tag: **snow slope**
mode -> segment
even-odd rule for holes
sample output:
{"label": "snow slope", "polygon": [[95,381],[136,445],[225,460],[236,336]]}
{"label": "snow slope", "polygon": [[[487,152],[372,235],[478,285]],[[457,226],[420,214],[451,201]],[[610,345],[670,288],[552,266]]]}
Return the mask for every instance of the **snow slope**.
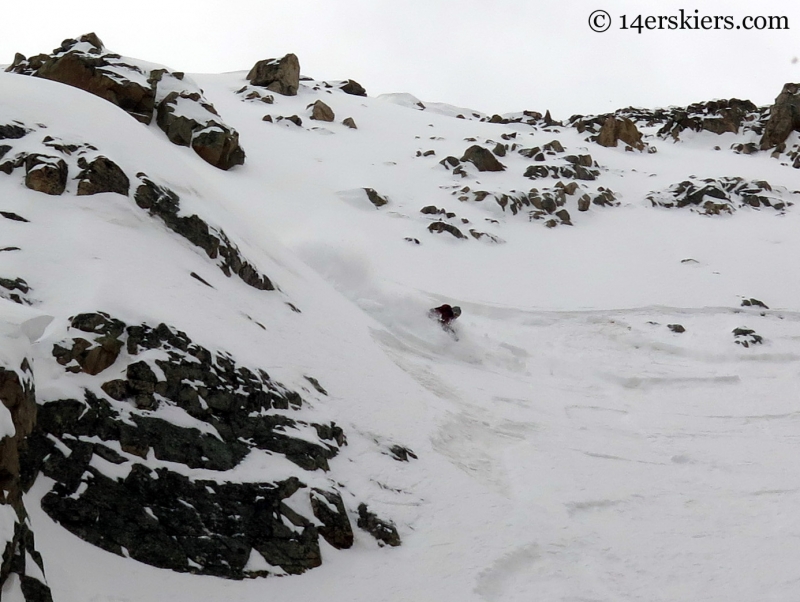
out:
{"label": "snow slope", "polygon": [[[307,80],[295,98],[276,95],[272,105],[242,100],[246,72],[192,76],[227,123],[238,131],[247,156],[244,166],[221,172],[103,100],[54,82],[0,73],[0,123],[46,124],[20,140],[14,151],[36,150],[45,133],[75,144],[92,143],[131,176],[141,171],[180,194],[182,208],[225,230],[249,260],[281,290],[261,292],[221,273],[206,256],[120,195],[74,196],[74,183],[58,198],[25,189],[18,172],[0,175],[1,209],[23,215],[30,223],[0,220],[1,240],[22,250],[0,253],[2,276],[26,278],[34,308],[55,320],[34,347],[38,399],[78,396],[87,379],[66,375],[49,352],[67,333],[67,318],[81,312],[104,310],[128,323],[163,322],[189,333],[195,342],[259,368],[309,401],[298,416],[340,424],[349,442],[331,462],[331,474],[306,475],[313,487],[335,479],[397,526],[403,545],[383,548],[358,528],[353,549],[337,550],[322,541],[323,565],[302,575],[235,581],[168,571],[103,551],[57,525],[38,504],[52,483],[41,475],[25,500],[56,602],[185,600],[430,601],[627,600],[794,600],[800,575],[800,477],[794,468],[800,425],[795,395],[800,379],[800,281],[796,278],[798,210],[745,209],[713,218],[681,209],[653,208],[644,196],[693,176],[766,180],[797,203],[798,172],[763,153],[746,157],[726,150],[744,136],[703,132],[673,143],[645,133],[655,155],[600,147],[572,128],[487,123],[452,116],[460,109],[437,105],[423,111],[405,95],[377,99],[352,96]],[[556,180],[532,181],[522,175],[532,161],[509,151],[504,172],[479,172],[468,164],[463,179],[438,163],[448,155],[460,158],[470,144],[540,146],[557,138],[570,154],[590,154],[602,173],[587,189],[612,188],[621,204],[578,212],[572,196],[566,205],[575,225],[549,229],[523,212],[515,216],[492,201],[459,200],[463,187],[500,193],[554,185]],[[430,204],[457,214],[449,222],[496,235],[502,244],[427,232],[434,217],[419,211]],[[285,477],[292,467],[254,453],[225,478],[244,482]],[[456,343],[425,316],[428,308],[446,302],[463,306]],[[307,107],[320,98],[337,114],[334,123],[312,121]],[[388,443],[408,446],[419,459],[398,463],[384,452]],[[763,345],[737,345],[732,330],[741,326],[763,336]],[[367,186],[388,197],[389,204],[376,209],[363,191]],[[314,375],[330,394],[324,398],[309,387],[306,375]],[[303,125],[261,118],[300,115]],[[771,308],[740,306],[744,299],[758,298]],[[187,476],[209,479],[209,471],[190,469]],[[358,130],[340,123],[352,116]]]}

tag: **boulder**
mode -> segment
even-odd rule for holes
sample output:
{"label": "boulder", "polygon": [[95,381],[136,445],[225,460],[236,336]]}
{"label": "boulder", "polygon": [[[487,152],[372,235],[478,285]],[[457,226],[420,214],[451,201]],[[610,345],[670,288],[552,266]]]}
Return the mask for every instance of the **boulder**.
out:
{"label": "boulder", "polygon": [[78,165],[82,170],[78,176],[78,184],[77,195],[91,195],[106,192],[110,192],[127,196],[129,191],[129,179],[119,166],[108,158],[101,156],[88,163],[84,157],[78,158]]}
{"label": "boulder", "polygon": [[478,145],[473,145],[467,149],[461,159],[461,161],[468,161],[473,163],[478,170],[482,172],[489,171],[503,171],[506,169],[504,165],[500,163],[490,151]]}
{"label": "boulder", "polygon": [[800,131],[800,84],[794,83],[786,83],[770,110],[770,116],[760,143],[761,150],[767,150],[775,147],[784,142],[792,131]]}
{"label": "boulder", "polygon": [[333,122],[335,118],[334,112],[327,104],[320,100],[318,100],[312,105],[308,106],[312,109],[311,119],[320,121]]}
{"label": "boulder", "polygon": [[373,205],[377,208],[379,208],[387,204],[389,200],[379,194],[372,188],[364,188],[368,198]]}
{"label": "boulder", "polygon": [[644,150],[644,144],[642,141],[642,135],[634,123],[629,118],[618,119],[613,116],[609,116],[603,124],[597,137],[596,142],[600,145],[606,147],[616,147],[619,141],[620,141],[637,150]]}
{"label": "boulder", "polygon": [[299,88],[300,74],[300,67],[298,57],[293,54],[288,54],[280,59],[268,59],[257,62],[246,76],[252,85],[265,87],[274,92],[288,96],[293,96],[297,94]]}
{"label": "boulder", "polygon": [[64,191],[67,183],[68,169],[66,163],[61,158],[36,154],[25,157],[25,167],[26,171],[25,184],[28,188],[50,195],[61,195]]}
{"label": "boulder", "polygon": [[[222,124],[214,107],[197,92],[182,92],[172,91],[158,105],[157,124],[174,144],[191,147],[203,160],[220,169],[227,170],[234,166],[244,164],[245,154],[239,143],[239,137],[236,131]],[[207,119],[202,119],[203,114],[207,115]]]}
{"label": "boulder", "polygon": [[367,96],[366,90],[357,82],[353,80],[348,80],[339,88],[344,92],[348,94],[353,95],[365,97]]}
{"label": "boulder", "polygon": [[342,123],[349,128],[353,129],[357,129],[357,126],[353,118],[349,117],[344,119]]}

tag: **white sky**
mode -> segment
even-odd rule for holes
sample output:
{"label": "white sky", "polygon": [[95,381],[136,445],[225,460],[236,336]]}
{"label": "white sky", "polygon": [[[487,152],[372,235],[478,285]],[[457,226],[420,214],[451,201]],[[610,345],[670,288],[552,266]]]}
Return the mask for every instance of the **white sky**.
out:
{"label": "white sky", "polygon": [[[771,104],[785,82],[800,80],[800,3],[783,1],[695,0],[694,4],[670,1],[646,2],[631,0],[411,0],[384,2],[377,0],[242,0],[178,2],[167,0],[139,0],[134,4],[40,0],[33,9],[27,3],[9,2],[3,8],[4,31],[0,41],[0,64],[10,63],[16,51],[28,55],[51,51],[64,39],[95,30],[110,50],[191,73],[247,70],[257,60],[294,52],[300,59],[303,74],[320,79],[356,79],[373,95],[390,92],[409,92],[423,100],[444,102],[492,113],[550,109],[554,117],[563,119],[574,113],[599,113],[630,105],[656,107],[729,97],[749,98],[758,104]],[[703,15],[730,15],[738,21],[747,14],[788,16],[790,31],[644,31],[620,30],[620,15],[677,15],[680,8]],[[611,29],[601,34],[589,30],[588,17],[596,8],[608,11],[614,19]]]}

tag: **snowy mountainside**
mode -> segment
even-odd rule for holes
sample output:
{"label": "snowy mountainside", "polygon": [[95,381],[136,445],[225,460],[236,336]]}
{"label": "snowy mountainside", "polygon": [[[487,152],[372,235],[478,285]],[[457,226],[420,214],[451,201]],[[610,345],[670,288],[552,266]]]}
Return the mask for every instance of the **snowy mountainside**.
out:
{"label": "snowy mountainside", "polygon": [[[371,98],[352,80],[329,82],[301,76],[295,55],[260,62],[249,72],[189,75],[110,52],[93,33],[37,57],[18,57],[0,79],[0,286],[3,347],[3,491],[3,596],[10,600],[159,599],[452,600],[715,600],[790,599],[798,576],[795,510],[800,485],[793,469],[800,328],[797,240],[799,102],[788,83],[772,108],[733,99],[666,109],[630,109],[560,121],[532,110],[499,116],[397,94]],[[428,308],[447,302],[463,307],[455,341],[426,316]]]}

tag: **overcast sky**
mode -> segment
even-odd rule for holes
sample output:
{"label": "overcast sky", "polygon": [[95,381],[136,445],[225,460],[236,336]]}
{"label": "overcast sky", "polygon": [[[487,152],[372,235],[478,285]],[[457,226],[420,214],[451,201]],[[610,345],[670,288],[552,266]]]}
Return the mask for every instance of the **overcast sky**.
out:
{"label": "overcast sky", "polygon": [[[2,11],[4,26],[0,42],[0,64],[12,62],[15,51],[30,55],[51,51],[64,39],[94,30],[110,50],[191,73],[248,70],[255,61],[294,52],[299,57],[303,74],[320,79],[356,79],[372,96],[390,92],[408,92],[423,100],[443,102],[491,113],[550,109],[557,119],[576,113],[599,113],[631,105],[651,107],[677,105],[716,98],[748,98],[758,104],[771,104],[785,82],[800,82],[800,1],[743,1],[645,2],[638,0],[411,0],[384,2],[380,0],[195,0],[191,2],[148,0],[83,3],[39,0],[35,3],[5,2]],[[736,25],[746,16],[787,16],[789,31],[621,31],[621,14],[631,23],[636,15],[677,16],[681,7],[689,15],[733,17]],[[601,34],[589,28],[589,15],[600,8],[612,15],[611,28]]]}

